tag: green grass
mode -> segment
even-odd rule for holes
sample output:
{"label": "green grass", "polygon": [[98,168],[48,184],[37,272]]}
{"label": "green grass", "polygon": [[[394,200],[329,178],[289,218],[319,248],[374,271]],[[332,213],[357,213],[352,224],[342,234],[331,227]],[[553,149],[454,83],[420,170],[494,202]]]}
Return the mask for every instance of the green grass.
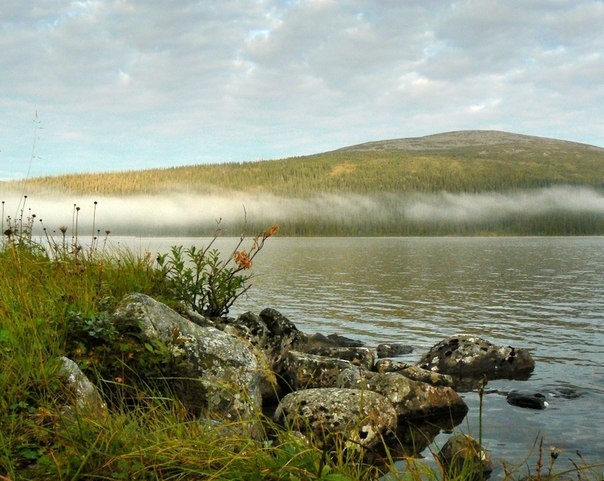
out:
{"label": "green grass", "polygon": [[[0,247],[0,389],[0,480],[237,480],[375,480],[385,471],[390,480],[452,480],[467,481],[470,477],[466,469],[450,478],[413,460],[403,472],[394,468],[395,459],[386,460],[380,472],[376,466],[365,464],[356,452],[324,451],[259,415],[267,434],[266,438],[256,440],[243,435],[235,423],[219,426],[191,416],[172,394],[168,384],[157,377],[153,363],[161,361],[162,351],[151,352],[126,333],[111,328],[106,317],[121,298],[135,291],[162,298],[166,291],[149,256],[96,244],[74,251],[71,246],[63,246],[61,238],[50,251],[33,242],[26,227],[21,237],[14,232],[11,240],[5,238]],[[72,399],[58,377],[59,357],[65,355],[74,359],[95,383],[108,403],[108,414],[104,416],[76,413],[76,417],[65,414],[63,407]],[[578,468],[569,474],[576,480],[602,479],[596,468]]]}

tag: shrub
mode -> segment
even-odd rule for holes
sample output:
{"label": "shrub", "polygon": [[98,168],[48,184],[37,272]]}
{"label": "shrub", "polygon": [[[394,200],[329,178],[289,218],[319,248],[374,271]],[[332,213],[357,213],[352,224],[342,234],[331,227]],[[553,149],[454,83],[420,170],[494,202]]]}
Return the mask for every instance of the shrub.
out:
{"label": "shrub", "polygon": [[241,236],[231,255],[225,258],[212,246],[218,237],[217,232],[205,248],[172,246],[169,253],[157,256],[158,267],[157,273],[165,282],[168,296],[185,304],[185,306],[209,318],[216,318],[226,315],[235,301],[250,288],[249,280],[253,277],[248,271],[252,266],[252,261],[264,246],[266,240],[277,232],[278,226],[274,225],[267,231],[263,231],[253,238],[251,247],[247,249],[243,248],[245,236]]}

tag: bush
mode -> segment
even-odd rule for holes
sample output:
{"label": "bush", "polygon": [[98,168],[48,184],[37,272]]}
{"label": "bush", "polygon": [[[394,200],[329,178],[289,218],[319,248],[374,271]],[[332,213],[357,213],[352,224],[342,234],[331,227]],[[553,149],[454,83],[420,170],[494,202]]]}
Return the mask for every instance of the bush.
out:
{"label": "bush", "polygon": [[168,254],[160,255],[157,259],[159,277],[165,279],[167,293],[169,297],[182,302],[189,308],[212,319],[226,315],[235,301],[249,289],[251,276],[247,271],[252,267],[252,261],[264,246],[266,240],[277,232],[278,226],[274,225],[267,231],[263,231],[253,238],[251,247],[247,250],[243,248],[245,238],[243,234],[230,256],[223,258],[218,250],[212,247],[217,238],[217,233],[205,248],[173,246]]}

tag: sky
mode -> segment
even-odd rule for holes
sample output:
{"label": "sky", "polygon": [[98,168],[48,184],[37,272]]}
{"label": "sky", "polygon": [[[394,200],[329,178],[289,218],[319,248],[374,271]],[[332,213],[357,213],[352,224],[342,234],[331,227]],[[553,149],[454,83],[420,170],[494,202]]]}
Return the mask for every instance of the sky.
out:
{"label": "sky", "polygon": [[455,130],[490,129],[576,141],[604,147],[604,0],[206,0],[200,1],[178,0],[2,0],[0,7],[0,181],[67,173],[132,170],[193,164],[274,159],[322,152],[368,141],[420,136]]}

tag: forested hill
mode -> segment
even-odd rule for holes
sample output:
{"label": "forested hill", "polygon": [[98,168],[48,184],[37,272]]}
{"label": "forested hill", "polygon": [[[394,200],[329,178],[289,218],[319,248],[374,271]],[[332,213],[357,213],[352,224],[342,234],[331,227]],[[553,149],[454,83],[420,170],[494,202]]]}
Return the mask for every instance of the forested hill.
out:
{"label": "forested hill", "polygon": [[445,191],[454,193],[503,192],[557,185],[580,185],[604,188],[604,148],[564,141],[493,131],[460,131],[420,137],[366,143],[319,154],[276,160],[191,166],[123,172],[68,175],[30,179],[27,186],[30,191],[46,190],[96,195],[129,195],[179,191],[186,192],[202,192],[228,190],[269,193],[281,196],[306,197],[321,193],[354,193],[358,194],[419,192],[430,193]]}
{"label": "forested hill", "polygon": [[[112,211],[111,224],[141,235],[197,235],[212,232],[217,218],[227,218],[227,233],[239,233],[231,219],[244,217],[250,230],[279,223],[282,235],[604,235],[604,148],[564,141],[493,131],[459,131],[421,137],[370,142],[319,154],[278,160],[189,166],[138,171],[69,175],[29,179],[3,185],[3,192],[15,187],[33,197],[93,199]],[[133,218],[120,220],[129,211]]]}

